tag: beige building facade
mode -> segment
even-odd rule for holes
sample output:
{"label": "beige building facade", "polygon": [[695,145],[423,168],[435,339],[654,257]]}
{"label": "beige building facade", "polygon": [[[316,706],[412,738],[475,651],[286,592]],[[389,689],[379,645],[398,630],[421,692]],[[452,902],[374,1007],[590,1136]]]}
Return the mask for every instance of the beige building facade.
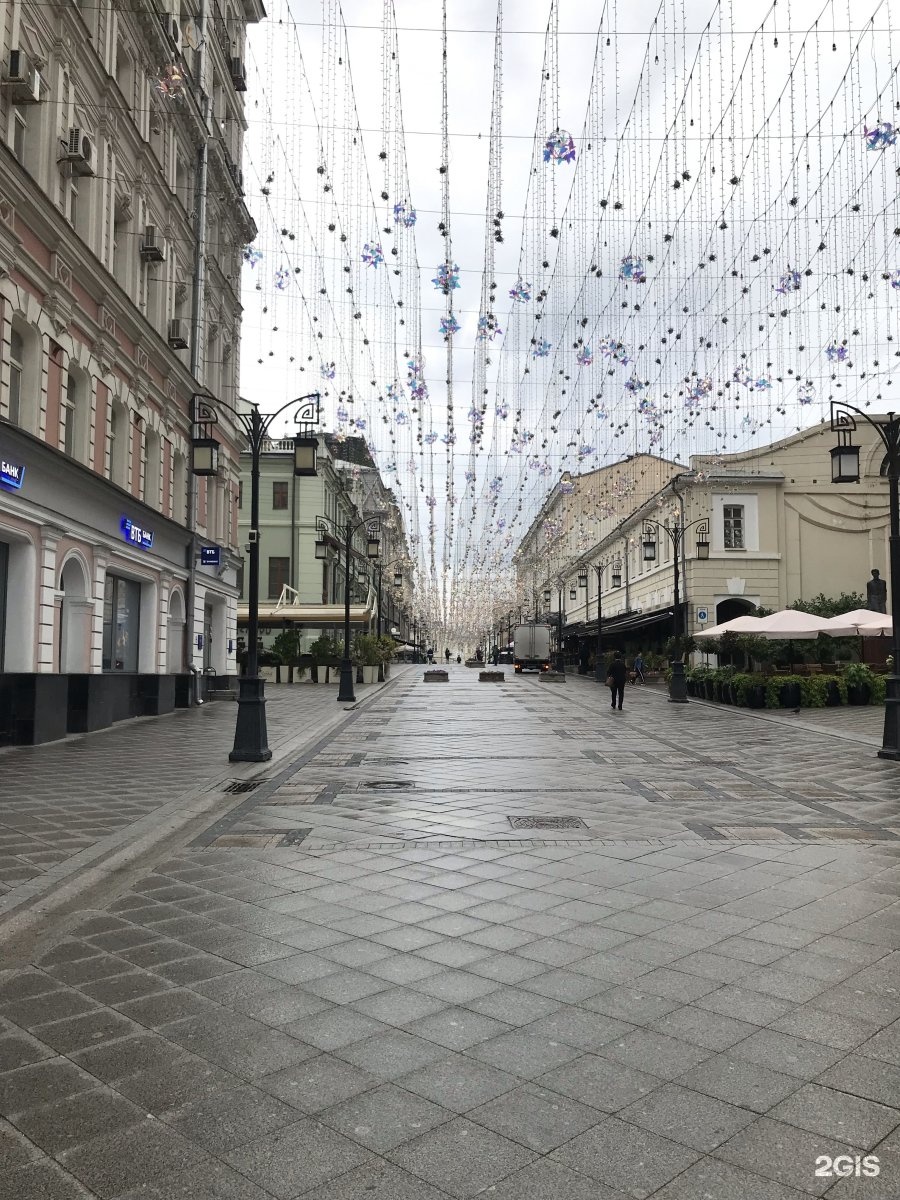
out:
{"label": "beige building facade", "polygon": [[[692,458],[689,472],[675,472],[659,491],[617,524],[583,554],[568,557],[558,574],[566,583],[566,635],[596,633],[598,563],[600,569],[603,631],[631,648],[661,645],[673,631],[674,581],[674,543],[668,534],[655,528],[656,561],[645,561],[643,549],[645,521],[671,528],[677,521],[684,534],[675,538],[680,547],[680,631],[694,633],[759,606],[776,610],[823,593],[828,597],[856,591],[864,595],[873,567],[888,582],[888,494],[886,481],[879,473],[884,451],[876,432],[862,423],[854,440],[861,446],[859,483],[832,484],[830,450],[837,439],[825,425],[795,434],[769,446],[715,460]],[[708,558],[698,558],[699,521],[708,521]],[[587,571],[588,587],[580,586],[577,577]]]}

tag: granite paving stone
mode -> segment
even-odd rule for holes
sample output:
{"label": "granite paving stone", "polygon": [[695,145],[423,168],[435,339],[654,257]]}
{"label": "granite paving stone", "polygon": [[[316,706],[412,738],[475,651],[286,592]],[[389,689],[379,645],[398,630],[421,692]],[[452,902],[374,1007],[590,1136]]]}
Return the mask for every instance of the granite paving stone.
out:
{"label": "granite paving stone", "polygon": [[259,1187],[282,1200],[288,1200],[342,1175],[351,1169],[371,1160],[371,1155],[363,1147],[310,1118],[304,1118],[295,1123],[270,1133],[224,1155],[225,1162]]}
{"label": "granite paving stone", "polygon": [[[655,1195],[667,1200],[792,1200],[821,1191],[813,1170],[816,1153],[875,1152],[899,1171],[900,1003],[900,820],[892,768],[874,757],[880,713],[834,709],[796,716],[667,704],[663,690],[630,687],[625,721],[612,723],[592,678],[569,675],[564,690],[521,677],[490,690],[456,664],[439,696],[412,667],[345,713],[256,796],[224,797],[213,826],[120,873],[105,899],[46,921],[38,958],[20,953],[0,974],[0,1159],[14,1172],[15,1200],[34,1196],[158,1200],[445,1200],[480,1193],[503,1200],[609,1200]],[[129,725],[134,757],[123,774],[119,729],[61,746],[0,754],[0,901],[89,848],[205,780],[222,779],[227,706],[210,705],[172,720]],[[270,685],[273,738],[322,716],[322,689]],[[877,1179],[825,1181],[837,1199],[887,1196],[887,1167]],[[579,816],[579,830],[511,829],[508,816]],[[203,747],[195,773],[191,730],[212,731],[218,759]],[[294,845],[267,836],[302,827],[310,832]],[[372,789],[373,780],[409,781],[412,789]]]}
{"label": "granite paving stone", "polygon": [[615,1117],[608,1118],[552,1153],[552,1159],[593,1178],[600,1183],[640,1200],[650,1195],[699,1159],[697,1152]]}
{"label": "granite paving stone", "polygon": [[388,1153],[387,1157],[394,1163],[453,1196],[461,1198],[473,1196],[529,1162],[536,1156],[522,1146],[463,1118],[457,1118]]}

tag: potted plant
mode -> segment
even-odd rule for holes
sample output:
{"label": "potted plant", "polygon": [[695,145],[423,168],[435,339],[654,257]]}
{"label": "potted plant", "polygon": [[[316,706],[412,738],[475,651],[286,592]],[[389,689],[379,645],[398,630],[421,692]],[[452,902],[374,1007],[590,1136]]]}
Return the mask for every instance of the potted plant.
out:
{"label": "potted plant", "polygon": [[313,681],[319,683],[332,682],[337,679],[337,668],[340,657],[340,649],[335,639],[326,634],[322,634],[312,642],[309,651],[313,661]]}
{"label": "potted plant", "polygon": [[800,708],[803,696],[801,685],[801,677],[793,675],[775,675],[768,678],[766,685],[766,706],[770,708]]}
{"label": "potted plant", "polygon": [[755,709],[765,708],[766,696],[765,680],[761,675],[750,673],[735,674],[733,685],[736,704]]}
{"label": "potted plant", "polygon": [[276,660],[276,683],[281,683],[281,665],[286,665],[288,669],[288,683],[294,683],[294,668],[299,664],[300,654],[300,634],[298,630],[292,629],[286,629],[279,633],[273,640],[270,652]]}
{"label": "potted plant", "polygon": [[850,663],[843,671],[843,681],[846,686],[847,704],[855,706],[861,706],[869,704],[875,690],[875,680],[872,672],[864,663]]}
{"label": "potted plant", "polygon": [[379,639],[375,634],[359,633],[354,637],[353,648],[353,661],[362,668],[362,683],[373,683],[377,681],[378,668],[381,661],[381,649],[379,645]]}
{"label": "potted plant", "polygon": [[390,636],[382,635],[376,639],[378,650],[379,679],[387,679],[389,672],[389,666],[393,659],[396,652],[396,642]]}

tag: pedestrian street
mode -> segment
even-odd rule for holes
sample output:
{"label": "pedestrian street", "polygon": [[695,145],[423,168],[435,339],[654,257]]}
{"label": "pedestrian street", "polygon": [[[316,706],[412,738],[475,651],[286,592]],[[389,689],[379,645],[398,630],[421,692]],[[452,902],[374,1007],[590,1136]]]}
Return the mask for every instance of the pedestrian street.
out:
{"label": "pedestrian street", "polygon": [[[245,773],[250,790],[220,796],[203,817],[47,917],[44,927],[8,942],[0,977],[0,1197],[232,1200],[443,1200],[481,1195],[497,1200],[700,1200],[895,1197],[900,1176],[900,789],[896,765],[876,757],[880,712],[817,711],[800,718],[704,704],[670,705],[662,689],[627,687],[623,712],[610,711],[607,689],[582,676],[555,683],[528,676],[481,684],[476,671],[451,665],[448,683],[424,683],[422,667],[409,667],[339,712],[282,757]],[[159,725],[132,726],[139,772],[131,791],[152,790],[151,746]],[[0,788],[11,772],[28,792],[13,755],[0,757]],[[82,742],[84,771],[103,742],[113,732]],[[847,1154],[860,1173],[834,1171]]]}

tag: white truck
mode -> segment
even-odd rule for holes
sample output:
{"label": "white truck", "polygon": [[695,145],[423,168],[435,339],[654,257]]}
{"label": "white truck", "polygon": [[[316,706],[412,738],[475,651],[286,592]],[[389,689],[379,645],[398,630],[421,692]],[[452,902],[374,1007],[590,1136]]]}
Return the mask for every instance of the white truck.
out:
{"label": "white truck", "polygon": [[517,626],[514,632],[514,669],[516,674],[525,671],[537,671],[541,672],[550,670],[550,646],[551,630],[548,625],[530,623]]}

